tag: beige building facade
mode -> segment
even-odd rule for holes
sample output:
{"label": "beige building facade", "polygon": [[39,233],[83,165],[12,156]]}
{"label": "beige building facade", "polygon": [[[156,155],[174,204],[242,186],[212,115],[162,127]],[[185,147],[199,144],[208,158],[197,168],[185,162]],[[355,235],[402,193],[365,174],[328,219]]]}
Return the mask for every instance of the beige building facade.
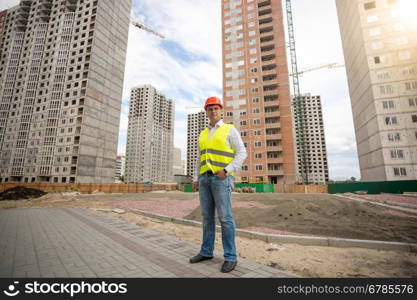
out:
{"label": "beige building facade", "polygon": [[150,85],[140,85],[131,89],[131,93],[129,109],[126,152],[126,183],[141,183],[145,182],[164,183],[173,181],[173,155],[174,117],[175,109],[173,100],[169,99],[155,88]]}
{"label": "beige building facade", "polygon": [[196,175],[196,169],[198,161],[199,161],[197,156],[198,152],[198,142],[200,133],[208,126],[209,120],[207,116],[205,111],[201,111],[197,113],[188,114],[187,119],[187,147],[186,174],[192,178]]}
{"label": "beige building facade", "polygon": [[[297,118],[293,117],[294,123],[294,133],[296,140],[297,167],[299,182],[302,182],[301,167],[303,162],[301,157],[304,157],[305,170],[307,175],[308,184],[326,184],[329,180],[329,174],[325,136],[321,101],[321,97],[312,95],[308,93],[300,95],[299,101],[301,117],[303,120],[303,128],[298,128]],[[301,144],[304,139],[305,153],[301,153],[302,149]],[[303,137],[300,136],[300,130],[302,130]]]}
{"label": "beige building facade", "polygon": [[417,179],[417,24],[415,16],[407,17],[413,9],[407,1],[393,0],[336,0],[338,14],[347,72],[352,109],[362,181],[378,181],[411,180]]}

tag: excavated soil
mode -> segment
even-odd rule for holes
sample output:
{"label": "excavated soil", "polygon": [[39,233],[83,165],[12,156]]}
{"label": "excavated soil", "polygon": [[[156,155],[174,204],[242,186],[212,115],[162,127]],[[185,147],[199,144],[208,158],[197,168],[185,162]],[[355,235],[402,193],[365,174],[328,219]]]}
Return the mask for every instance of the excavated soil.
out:
{"label": "excavated soil", "polygon": [[[238,229],[258,227],[281,231],[318,236],[376,240],[417,243],[417,217],[400,215],[385,208],[368,203],[363,203],[331,195],[323,194],[304,195],[296,194],[242,194],[233,196],[233,212]],[[187,219],[201,221],[200,209],[198,208],[186,216]],[[254,202],[267,207],[261,207],[253,206],[249,208],[241,207],[243,203],[252,203]]]}
{"label": "excavated soil", "polygon": [[48,194],[44,192],[36,189],[23,187],[21,186],[16,186],[16,187],[8,189],[0,193],[0,201],[5,200],[16,200],[31,199],[38,198],[46,194]]}

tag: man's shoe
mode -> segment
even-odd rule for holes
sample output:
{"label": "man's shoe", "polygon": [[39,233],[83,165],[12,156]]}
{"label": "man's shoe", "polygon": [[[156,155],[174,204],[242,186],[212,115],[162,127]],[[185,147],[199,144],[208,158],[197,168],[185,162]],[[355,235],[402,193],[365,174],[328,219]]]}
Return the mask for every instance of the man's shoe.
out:
{"label": "man's shoe", "polygon": [[214,257],[210,257],[202,256],[199,254],[195,256],[191,258],[190,258],[189,262],[192,263],[196,263],[206,260],[212,259]]}
{"label": "man's shoe", "polygon": [[223,266],[222,264],[221,272],[226,273],[231,272],[236,267],[237,263],[237,261],[224,261]]}

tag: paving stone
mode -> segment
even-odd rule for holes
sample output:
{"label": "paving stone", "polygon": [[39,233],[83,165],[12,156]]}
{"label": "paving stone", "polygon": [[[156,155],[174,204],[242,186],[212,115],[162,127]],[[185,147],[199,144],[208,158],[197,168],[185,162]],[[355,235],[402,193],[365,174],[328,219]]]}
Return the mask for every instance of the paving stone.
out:
{"label": "paving stone", "polygon": [[135,277],[143,278],[152,277],[171,278],[178,277],[183,278],[198,277],[272,277],[293,276],[280,270],[263,266],[245,259],[239,259],[238,267],[232,272],[227,274],[221,273],[220,269],[223,259],[221,251],[216,251],[214,259],[209,262],[203,262],[199,264],[189,264],[188,259],[199,251],[199,246],[188,242],[178,240],[171,236],[131,224],[119,219],[90,210],[74,208],[21,208],[15,209],[0,210],[0,247],[0,265],[0,277],[87,277],[91,278],[102,277],[112,278]]}

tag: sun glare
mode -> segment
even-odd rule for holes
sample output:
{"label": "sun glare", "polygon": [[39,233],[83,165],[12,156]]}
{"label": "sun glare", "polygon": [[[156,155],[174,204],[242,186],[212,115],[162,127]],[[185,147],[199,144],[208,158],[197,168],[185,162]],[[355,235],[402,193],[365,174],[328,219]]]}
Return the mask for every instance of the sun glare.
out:
{"label": "sun glare", "polygon": [[417,0],[399,0],[397,11],[394,13],[399,17],[404,20],[403,21],[412,25],[414,26],[412,27],[417,27],[417,15],[416,17],[417,9]]}

